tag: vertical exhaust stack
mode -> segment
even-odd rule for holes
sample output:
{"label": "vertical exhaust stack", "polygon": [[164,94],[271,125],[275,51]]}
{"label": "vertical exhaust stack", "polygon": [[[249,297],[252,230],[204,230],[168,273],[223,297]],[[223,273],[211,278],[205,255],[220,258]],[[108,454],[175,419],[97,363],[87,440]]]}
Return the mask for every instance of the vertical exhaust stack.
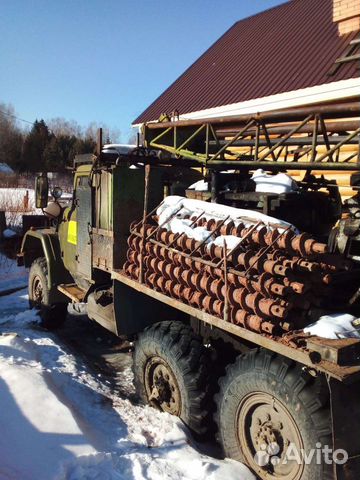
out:
{"label": "vertical exhaust stack", "polygon": [[101,128],[99,128],[97,132],[97,136],[96,151],[96,155],[98,159],[101,157],[103,145],[103,129]]}
{"label": "vertical exhaust stack", "polygon": [[338,26],[338,31],[339,35],[343,35],[360,29],[360,4],[359,0],[333,0],[333,20]]}

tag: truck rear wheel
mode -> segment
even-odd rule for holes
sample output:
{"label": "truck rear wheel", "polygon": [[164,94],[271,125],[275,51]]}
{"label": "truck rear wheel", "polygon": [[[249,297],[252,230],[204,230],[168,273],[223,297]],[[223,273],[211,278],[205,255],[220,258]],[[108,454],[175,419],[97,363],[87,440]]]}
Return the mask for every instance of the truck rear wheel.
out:
{"label": "truck rear wheel", "polygon": [[65,322],[67,311],[67,303],[51,304],[49,301],[49,295],[50,291],[48,285],[47,279],[48,273],[46,260],[43,256],[39,258],[35,259],[30,268],[28,284],[29,302],[31,308],[35,308],[39,310],[42,326],[50,330],[58,328]]}
{"label": "truck rear wheel", "polygon": [[[328,394],[322,383],[304,371],[295,363],[265,350],[255,350],[247,354],[239,357],[235,363],[227,368],[227,375],[220,380],[220,391],[217,397],[217,422],[219,429],[219,439],[226,456],[240,461],[248,465],[262,480],[324,480],[331,477],[331,465],[326,464],[322,456],[319,462],[317,451],[325,446],[332,447],[331,423]],[[311,463],[304,461],[304,452],[308,455],[313,450],[314,454]]]}
{"label": "truck rear wheel", "polygon": [[195,433],[202,436],[208,431],[212,423],[209,411],[209,389],[208,358],[207,351],[202,344],[201,338],[194,333],[191,327],[180,322],[173,322],[169,321],[155,324],[143,331],[135,344],[134,360],[133,365],[136,389],[141,400],[160,410],[180,417],[189,428]]}

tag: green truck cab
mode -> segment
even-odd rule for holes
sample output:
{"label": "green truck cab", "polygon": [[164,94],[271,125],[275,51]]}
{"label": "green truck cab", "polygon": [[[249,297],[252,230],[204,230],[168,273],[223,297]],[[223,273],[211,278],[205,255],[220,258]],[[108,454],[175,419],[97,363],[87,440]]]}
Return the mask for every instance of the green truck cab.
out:
{"label": "green truck cab", "polygon": [[[28,230],[23,239],[17,262],[30,269],[29,278],[29,299],[31,305],[38,305],[43,322],[48,328],[57,327],[63,322],[66,316],[66,309],[69,302],[86,302],[88,307],[88,315],[114,333],[127,335],[136,333],[154,321],[145,314],[144,305],[149,304],[156,315],[154,318],[161,318],[168,313],[170,308],[144,297],[140,307],[133,308],[140,303],[133,300],[135,292],[113,279],[113,272],[121,269],[126,260],[127,240],[131,223],[142,218],[144,205],[144,192],[145,168],[131,168],[127,165],[117,165],[113,162],[97,164],[95,155],[79,155],[75,158],[74,169],[73,195],[69,206],[54,209],[54,204],[59,205],[58,199],[48,203],[48,183],[44,175],[39,176],[36,183],[36,206],[42,209],[55,225],[45,228]],[[200,178],[200,173],[195,170],[186,173],[183,183],[181,179],[183,174],[163,167],[151,168],[150,179],[152,187],[147,199],[150,210],[160,203],[164,195],[164,191],[175,186],[177,192],[184,190],[186,185]],[[98,300],[102,295],[107,298],[103,307]]]}

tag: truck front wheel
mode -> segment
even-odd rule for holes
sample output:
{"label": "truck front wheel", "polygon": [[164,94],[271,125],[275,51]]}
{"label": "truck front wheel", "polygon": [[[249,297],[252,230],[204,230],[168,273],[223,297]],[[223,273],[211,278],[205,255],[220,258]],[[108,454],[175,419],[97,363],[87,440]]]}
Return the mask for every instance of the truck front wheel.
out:
{"label": "truck front wheel", "polygon": [[180,322],[172,322],[168,321],[155,324],[143,331],[135,344],[134,360],[133,365],[136,389],[141,400],[160,410],[180,417],[189,428],[195,433],[202,436],[210,429],[211,424],[209,410],[210,399],[209,386],[209,364],[207,351],[202,344],[201,338],[194,333],[191,327]]}
{"label": "truck front wheel", "polygon": [[47,279],[48,273],[46,260],[43,256],[39,258],[35,259],[30,268],[28,284],[29,302],[31,308],[35,308],[39,310],[42,326],[50,330],[58,328],[65,322],[67,311],[67,304],[63,303],[51,304],[49,301],[49,295],[50,291],[48,285]]}
{"label": "truck front wheel", "polygon": [[220,391],[217,397],[217,421],[219,429],[219,439],[226,456],[240,461],[248,465],[262,480],[323,480],[331,478],[331,468],[319,454],[322,448],[332,448],[331,425],[328,392],[324,384],[306,372],[296,363],[270,352],[262,350],[254,350],[248,354],[240,356],[234,364],[228,366],[226,376],[220,380]]}

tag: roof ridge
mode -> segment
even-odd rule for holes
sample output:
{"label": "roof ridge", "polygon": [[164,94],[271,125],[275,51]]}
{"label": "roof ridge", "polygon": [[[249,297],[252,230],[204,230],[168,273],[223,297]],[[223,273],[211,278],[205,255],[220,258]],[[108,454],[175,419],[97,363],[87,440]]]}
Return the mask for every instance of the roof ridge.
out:
{"label": "roof ridge", "polygon": [[282,7],[286,5],[287,4],[294,3],[297,1],[304,1],[302,0],[283,0],[283,2],[278,5],[275,5],[266,9],[248,16],[243,18],[236,21],[234,25],[255,17],[262,15],[272,10],[274,10]]}

